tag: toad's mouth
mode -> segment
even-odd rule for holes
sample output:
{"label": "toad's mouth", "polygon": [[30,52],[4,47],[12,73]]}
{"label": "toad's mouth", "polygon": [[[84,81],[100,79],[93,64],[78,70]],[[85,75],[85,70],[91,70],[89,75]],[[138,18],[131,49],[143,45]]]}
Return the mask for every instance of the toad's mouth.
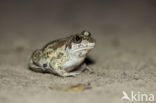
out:
{"label": "toad's mouth", "polygon": [[83,47],[77,48],[77,49],[72,51],[72,52],[76,52],[86,50],[90,50],[94,48],[96,46],[90,46],[88,47]]}

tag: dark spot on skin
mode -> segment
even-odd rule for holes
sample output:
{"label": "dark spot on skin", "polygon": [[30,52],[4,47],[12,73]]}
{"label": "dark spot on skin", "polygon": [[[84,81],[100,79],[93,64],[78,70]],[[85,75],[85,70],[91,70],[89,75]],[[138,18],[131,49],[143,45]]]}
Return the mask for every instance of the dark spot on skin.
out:
{"label": "dark spot on skin", "polygon": [[58,54],[57,59],[60,59],[62,57],[59,55]]}
{"label": "dark spot on skin", "polygon": [[49,52],[47,52],[47,57],[49,54]]}
{"label": "dark spot on skin", "polygon": [[59,60],[63,55],[63,53],[60,52],[57,57]]}
{"label": "dark spot on skin", "polygon": [[53,50],[57,50],[57,47],[55,46],[54,45]]}
{"label": "dark spot on skin", "polygon": [[43,67],[47,67],[47,64],[43,64]]}
{"label": "dark spot on skin", "polygon": [[64,54],[60,52],[59,54],[62,56]]}

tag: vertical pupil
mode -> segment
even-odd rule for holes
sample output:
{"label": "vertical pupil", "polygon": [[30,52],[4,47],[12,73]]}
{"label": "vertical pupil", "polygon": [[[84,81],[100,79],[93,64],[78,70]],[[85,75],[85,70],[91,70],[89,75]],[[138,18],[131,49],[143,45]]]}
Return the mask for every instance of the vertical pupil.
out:
{"label": "vertical pupil", "polygon": [[81,39],[80,38],[79,36],[76,36],[76,39],[77,41]]}

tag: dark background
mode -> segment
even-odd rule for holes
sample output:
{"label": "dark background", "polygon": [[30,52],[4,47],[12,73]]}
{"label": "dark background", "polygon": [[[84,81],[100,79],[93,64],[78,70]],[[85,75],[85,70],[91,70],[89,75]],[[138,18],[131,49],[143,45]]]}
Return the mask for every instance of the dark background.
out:
{"label": "dark background", "polygon": [[117,31],[118,32],[131,31],[136,31],[151,30],[153,31],[156,25],[156,4],[155,0],[112,0],[104,1],[80,0],[75,1],[71,0],[16,0],[0,0],[0,24],[1,32],[16,32],[25,33],[33,32],[46,35],[44,32],[50,33],[53,32],[57,32],[58,34],[62,34],[61,30],[71,30],[65,33],[77,32],[83,30],[81,29],[86,29],[92,31],[96,31],[105,32],[101,35],[106,35],[111,34],[115,35]]}
{"label": "dark background", "polygon": [[[16,37],[18,38],[7,42],[13,43],[13,42],[23,38],[31,41],[38,40],[35,42],[43,42],[55,39],[62,36],[60,35],[65,35],[73,34],[79,32],[83,30],[87,30],[91,32],[96,36],[100,38],[104,38],[103,35],[113,35],[118,36],[119,34],[128,35],[136,35],[144,31],[143,35],[149,35],[145,32],[150,32],[154,34],[156,31],[155,29],[156,25],[156,4],[155,0],[112,0],[104,1],[80,0],[44,0],[0,0],[0,31],[1,39],[6,38],[12,38]],[[3,44],[3,40],[1,40],[1,44]],[[57,37],[53,35],[59,36]]]}

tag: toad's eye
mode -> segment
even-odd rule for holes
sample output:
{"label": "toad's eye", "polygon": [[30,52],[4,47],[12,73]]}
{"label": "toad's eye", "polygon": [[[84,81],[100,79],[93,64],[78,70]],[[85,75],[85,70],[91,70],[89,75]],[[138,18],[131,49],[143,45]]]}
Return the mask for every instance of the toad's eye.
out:
{"label": "toad's eye", "polygon": [[77,41],[81,40],[80,39],[79,35],[78,37],[77,35],[75,39],[77,40],[75,41]]}
{"label": "toad's eye", "polygon": [[80,36],[76,35],[74,39],[74,43],[79,43],[83,40],[82,39]]}

